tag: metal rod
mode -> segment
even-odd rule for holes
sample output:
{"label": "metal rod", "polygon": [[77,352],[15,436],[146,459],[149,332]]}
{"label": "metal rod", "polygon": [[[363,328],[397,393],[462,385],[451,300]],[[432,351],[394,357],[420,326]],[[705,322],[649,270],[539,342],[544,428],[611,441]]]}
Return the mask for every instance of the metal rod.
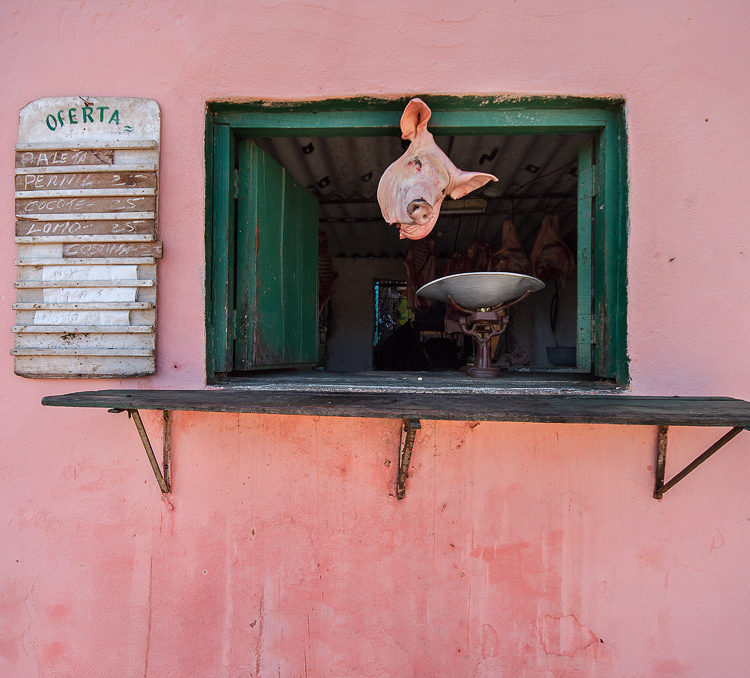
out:
{"label": "metal rod", "polygon": [[171,491],[171,410],[163,410],[163,477],[168,491]]}
{"label": "metal rod", "polygon": [[657,453],[656,463],[654,497],[661,498],[664,481],[666,461],[668,426],[660,425],[658,428]]}
{"label": "metal rod", "polygon": [[654,493],[655,498],[660,499],[665,492],[671,488],[691,472],[742,431],[746,429],[742,427],[734,427],[703,453]]}
{"label": "metal rod", "polygon": [[406,433],[404,445],[399,454],[399,471],[397,481],[397,499],[402,500],[405,496],[405,485],[408,474],[409,467],[416,431],[421,428],[420,420],[414,419],[403,421],[403,429]]}
{"label": "metal rod", "polygon": [[[570,191],[564,192],[559,191],[555,192],[542,194],[505,194],[497,198],[491,198],[495,201],[507,201],[565,199],[576,200],[576,194],[571,195]],[[318,201],[320,205],[341,205],[364,204],[374,204],[375,199],[366,197],[354,198],[330,197],[332,198],[322,198]]]}
{"label": "metal rod", "polygon": [[127,409],[128,413],[132,418],[143,444],[153,471],[162,493],[166,495],[170,491],[160,469],[141,419],[139,412],[134,409]]}

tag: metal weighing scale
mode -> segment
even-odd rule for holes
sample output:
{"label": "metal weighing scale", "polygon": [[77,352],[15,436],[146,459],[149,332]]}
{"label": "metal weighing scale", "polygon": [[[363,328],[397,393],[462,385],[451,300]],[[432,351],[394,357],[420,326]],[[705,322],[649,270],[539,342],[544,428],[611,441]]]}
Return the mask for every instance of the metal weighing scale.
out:
{"label": "metal weighing scale", "polygon": [[417,294],[446,303],[457,313],[459,325],[464,334],[473,337],[476,347],[475,363],[466,373],[473,377],[500,377],[501,371],[492,365],[490,350],[490,340],[504,332],[507,327],[509,318],[506,312],[508,308],[520,302],[533,292],[543,289],[545,285],[541,280],[527,275],[504,272],[471,272],[446,276],[432,281],[417,289]]}

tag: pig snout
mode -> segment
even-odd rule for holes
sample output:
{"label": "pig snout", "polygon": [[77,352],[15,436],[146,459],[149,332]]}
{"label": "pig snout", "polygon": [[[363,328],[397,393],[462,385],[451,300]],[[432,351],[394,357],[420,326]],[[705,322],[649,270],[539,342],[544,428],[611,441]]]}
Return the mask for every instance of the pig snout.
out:
{"label": "pig snout", "polygon": [[411,201],[407,206],[407,213],[414,224],[421,225],[427,224],[431,220],[434,213],[432,205],[425,200],[421,198]]}

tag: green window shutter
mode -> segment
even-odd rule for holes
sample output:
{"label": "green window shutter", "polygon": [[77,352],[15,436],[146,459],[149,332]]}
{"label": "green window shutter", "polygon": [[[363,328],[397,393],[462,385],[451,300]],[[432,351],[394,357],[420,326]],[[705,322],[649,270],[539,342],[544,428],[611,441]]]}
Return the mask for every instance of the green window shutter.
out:
{"label": "green window shutter", "polygon": [[622,113],[609,112],[607,118],[607,123],[598,136],[596,144],[597,151],[594,175],[597,187],[594,203],[593,269],[594,295],[593,323],[594,343],[593,363],[595,376],[615,379],[619,384],[627,384],[629,380],[629,368],[627,356],[627,326],[626,307],[627,285],[627,196],[626,137]]}
{"label": "green window shutter", "polygon": [[238,140],[238,180],[234,344],[234,370],[245,370],[317,364],[318,358],[317,321],[318,202],[316,198],[295,182],[286,170],[250,140]]}
{"label": "green window shutter", "polygon": [[206,193],[206,212],[211,220],[211,228],[206,231],[206,251],[211,254],[207,259],[206,289],[207,309],[207,368],[209,375],[232,371],[231,336],[231,327],[234,298],[233,281],[234,247],[234,202],[231,187],[232,166],[231,160],[234,156],[234,143],[229,124],[216,124],[209,118],[206,129],[207,173],[209,180]]}
{"label": "green window shutter", "polygon": [[578,164],[577,219],[578,227],[577,240],[577,366],[579,370],[587,372],[592,369],[592,241],[593,219],[593,201],[596,194],[595,170],[592,140],[586,140],[579,148]]}

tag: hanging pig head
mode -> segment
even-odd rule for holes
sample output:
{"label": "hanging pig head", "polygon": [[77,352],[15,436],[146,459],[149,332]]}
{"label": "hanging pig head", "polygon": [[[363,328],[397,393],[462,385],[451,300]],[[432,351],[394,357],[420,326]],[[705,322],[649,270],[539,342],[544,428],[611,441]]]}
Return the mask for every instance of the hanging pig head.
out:
{"label": "hanging pig head", "polygon": [[447,194],[455,200],[481,187],[490,180],[498,181],[494,175],[477,172],[466,172],[458,169],[438,146],[426,126],[432,111],[421,99],[415,98],[408,103],[402,115],[400,123],[402,138],[411,142],[406,152],[386,169],[379,182],[377,196],[383,217],[388,223],[398,225],[400,232],[400,238],[421,239],[431,232],[438,218],[441,204]]}

